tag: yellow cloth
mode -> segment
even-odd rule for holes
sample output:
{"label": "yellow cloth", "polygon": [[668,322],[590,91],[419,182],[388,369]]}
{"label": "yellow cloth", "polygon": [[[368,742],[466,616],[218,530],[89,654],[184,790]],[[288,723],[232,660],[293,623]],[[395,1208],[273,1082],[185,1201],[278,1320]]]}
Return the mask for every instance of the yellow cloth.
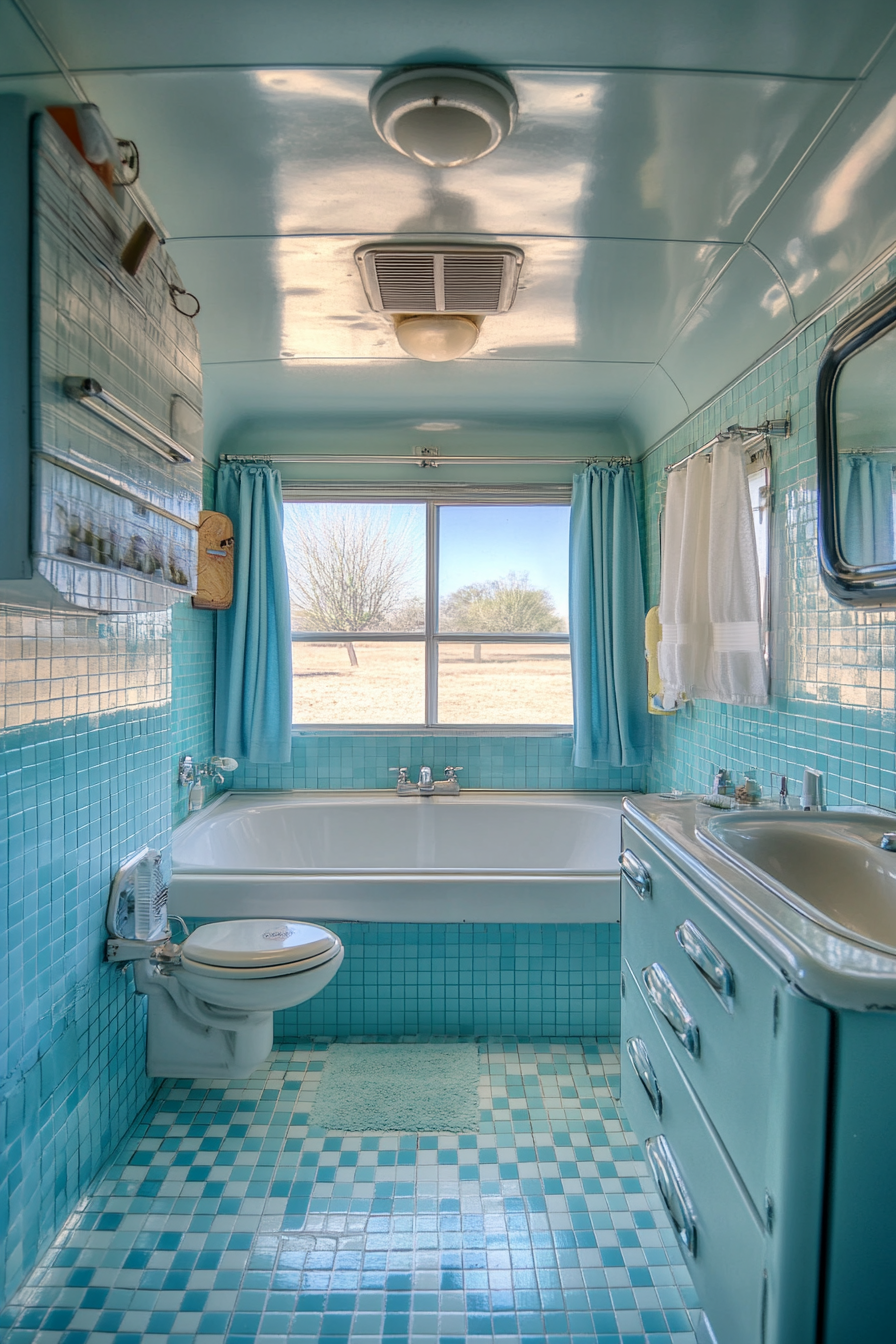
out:
{"label": "yellow cloth", "polygon": [[659,672],[658,659],[658,645],[662,637],[662,628],[658,614],[658,607],[654,606],[649,610],[645,619],[645,650],[647,659],[648,713],[660,715],[675,713],[674,709],[668,710],[662,708],[664,688]]}

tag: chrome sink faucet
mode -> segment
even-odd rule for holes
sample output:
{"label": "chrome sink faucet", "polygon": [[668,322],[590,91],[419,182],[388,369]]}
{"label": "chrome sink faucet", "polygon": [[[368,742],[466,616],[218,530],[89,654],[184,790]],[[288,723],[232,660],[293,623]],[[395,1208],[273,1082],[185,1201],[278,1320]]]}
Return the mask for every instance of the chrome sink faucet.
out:
{"label": "chrome sink faucet", "polygon": [[421,765],[417,786],[417,790],[420,795],[429,796],[435,792],[435,787],[432,776],[432,771],[429,766]]}

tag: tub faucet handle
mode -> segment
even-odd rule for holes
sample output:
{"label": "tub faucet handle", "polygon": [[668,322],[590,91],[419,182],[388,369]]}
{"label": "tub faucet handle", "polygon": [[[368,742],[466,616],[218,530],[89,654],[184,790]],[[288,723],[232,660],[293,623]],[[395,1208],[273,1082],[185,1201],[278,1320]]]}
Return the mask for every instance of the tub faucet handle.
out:
{"label": "tub faucet handle", "polygon": [[447,780],[451,780],[455,779],[457,774],[463,770],[463,767],[446,765],[444,768],[444,774]]}
{"label": "tub faucet handle", "polygon": [[398,784],[403,784],[408,782],[408,767],[393,767],[389,769],[389,773],[397,773],[398,777]]}

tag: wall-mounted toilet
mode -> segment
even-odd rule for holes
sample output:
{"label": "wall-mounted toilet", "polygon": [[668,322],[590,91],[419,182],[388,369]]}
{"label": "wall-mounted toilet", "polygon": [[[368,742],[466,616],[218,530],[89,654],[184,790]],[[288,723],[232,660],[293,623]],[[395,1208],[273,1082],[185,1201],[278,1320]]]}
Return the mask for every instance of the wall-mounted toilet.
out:
{"label": "wall-mounted toilet", "polygon": [[338,936],[321,926],[279,919],[248,919],[206,924],[193,931],[181,944],[171,943],[165,890],[160,878],[160,855],[147,848],[126,862],[113,879],[107,914],[107,960],[134,962],[135,989],[148,997],[146,1072],[153,1077],[244,1077],[260,1066],[272,1048],[274,1011],[299,1004],[322,990],[339,969],[345,952]]}

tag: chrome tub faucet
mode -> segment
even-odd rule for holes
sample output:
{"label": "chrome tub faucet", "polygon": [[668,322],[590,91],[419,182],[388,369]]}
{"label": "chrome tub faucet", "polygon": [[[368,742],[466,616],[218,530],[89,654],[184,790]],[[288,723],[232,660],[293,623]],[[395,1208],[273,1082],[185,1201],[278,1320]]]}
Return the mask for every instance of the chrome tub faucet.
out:
{"label": "chrome tub faucet", "polygon": [[425,765],[421,766],[417,783],[410,781],[408,767],[392,767],[388,772],[397,774],[396,791],[399,797],[415,795],[420,797],[443,796],[457,796],[461,792],[457,775],[464,767],[458,766],[444,766],[445,780],[434,780],[431,767]]}

